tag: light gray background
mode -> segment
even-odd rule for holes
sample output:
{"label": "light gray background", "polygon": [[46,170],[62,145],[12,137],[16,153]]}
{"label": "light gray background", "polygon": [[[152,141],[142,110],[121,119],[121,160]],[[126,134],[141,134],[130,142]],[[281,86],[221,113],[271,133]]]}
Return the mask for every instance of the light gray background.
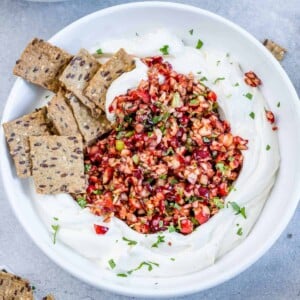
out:
{"label": "light gray background", "polygon": [[[134,1],[110,0],[74,0],[57,3],[38,3],[21,0],[0,0],[0,102],[1,116],[3,111],[7,97],[15,79],[12,74],[14,63],[27,42],[35,36],[47,39],[68,24],[85,15],[103,8],[122,3]],[[0,199],[0,265],[5,265],[16,273],[29,279],[36,288],[36,298],[40,299],[48,293],[53,293],[57,299],[62,300],[112,299],[117,300],[127,298],[96,289],[74,278],[52,262],[39,250],[24,231],[16,219],[5,197],[1,182]],[[212,289],[182,299],[300,299],[300,207],[296,212],[288,227],[270,251],[249,269],[230,281]],[[223,1],[195,0],[175,1],[194,5],[209,10],[227,18],[243,27],[260,40],[270,38],[286,47],[289,51],[282,65],[294,84],[299,95],[300,89],[300,0],[252,0],[227,0]],[[282,199],[282,208],[284,211],[285,199]]]}

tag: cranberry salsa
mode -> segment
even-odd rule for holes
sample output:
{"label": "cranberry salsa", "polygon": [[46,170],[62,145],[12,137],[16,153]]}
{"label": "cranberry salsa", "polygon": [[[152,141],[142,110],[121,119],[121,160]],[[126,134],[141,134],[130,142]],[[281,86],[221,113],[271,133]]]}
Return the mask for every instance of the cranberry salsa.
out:
{"label": "cranberry salsa", "polygon": [[[206,222],[224,207],[224,199],[232,189],[241,169],[243,162],[242,150],[247,150],[247,140],[232,134],[229,123],[221,118],[218,112],[217,95],[200,81],[196,80],[192,74],[187,75],[180,74],[173,70],[171,65],[160,57],[150,57],[142,60],[148,67],[148,80],[142,80],[137,88],[115,98],[109,109],[116,117],[114,128],[108,136],[99,140],[92,146],[88,147],[85,159],[85,168],[89,183],[85,199],[90,209],[94,214],[103,216],[105,221],[109,221],[111,217],[115,216],[127,223],[132,229],[145,234],[167,230],[188,234]],[[97,228],[98,232],[104,233],[107,231]]]}

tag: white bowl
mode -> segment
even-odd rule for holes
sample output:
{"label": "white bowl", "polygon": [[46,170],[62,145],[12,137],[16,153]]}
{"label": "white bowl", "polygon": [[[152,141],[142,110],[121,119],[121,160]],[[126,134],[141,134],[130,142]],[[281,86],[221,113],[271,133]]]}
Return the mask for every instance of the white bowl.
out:
{"label": "white bowl", "polygon": [[[9,156],[2,129],[0,147],[2,155],[1,166],[1,173],[7,195],[15,213],[24,228],[42,251],[60,266],[78,278],[99,288],[126,295],[150,297],[169,297],[190,294],[212,287],[225,281],[240,273],[261,257],[273,244],[288,224],[296,208],[300,194],[300,161],[298,157],[300,146],[300,119],[298,96],[288,77],[280,65],[259,41],[238,26],[212,13],[195,7],[180,4],[161,2],[142,2],[117,6],[99,11],[85,17],[66,27],[49,40],[74,54],[81,47],[89,48],[102,39],[125,37],[152,30],[157,27],[165,27],[171,29],[184,39],[187,38],[189,29],[193,28],[195,41],[199,36],[207,44],[224,51],[234,54],[244,69],[255,70],[263,80],[263,91],[268,100],[271,109],[276,111],[278,116],[280,150],[282,159],[276,183],[259,219],[249,236],[237,247],[220,259],[212,266],[199,272],[183,276],[164,278],[156,280],[159,284],[155,285],[153,279],[137,279],[118,284],[111,281],[106,274],[99,274],[95,265],[75,253],[69,248],[59,243],[54,247],[45,228],[34,209],[30,194],[30,187],[27,180],[20,180],[16,177],[13,164]],[[36,101],[43,91],[18,78],[11,92],[4,111],[2,123],[27,113],[40,104]],[[276,104],[281,101],[281,108],[276,110]]]}

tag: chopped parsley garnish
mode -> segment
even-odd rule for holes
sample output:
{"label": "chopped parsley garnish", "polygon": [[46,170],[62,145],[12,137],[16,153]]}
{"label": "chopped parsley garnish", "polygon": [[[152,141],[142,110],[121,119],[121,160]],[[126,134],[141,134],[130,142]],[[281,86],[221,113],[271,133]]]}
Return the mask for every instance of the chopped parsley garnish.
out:
{"label": "chopped parsley garnish", "polygon": [[118,273],[117,276],[122,277],[127,277],[127,274],[123,273]]}
{"label": "chopped parsley garnish", "polygon": [[98,189],[97,189],[92,192],[92,193],[96,195],[100,195],[104,192],[102,190]]}
{"label": "chopped parsley garnish", "polygon": [[59,219],[57,217],[53,217],[53,220],[58,221]]}
{"label": "chopped parsley garnish", "polygon": [[239,85],[239,83],[237,81],[234,85],[234,87],[240,86]]}
{"label": "chopped parsley garnish", "polygon": [[178,182],[178,180],[174,178],[173,177],[170,181],[170,184],[173,185],[177,184]]}
{"label": "chopped parsley garnish", "polygon": [[192,106],[196,106],[200,104],[200,101],[197,99],[193,99],[189,101],[189,104]]}
{"label": "chopped parsley garnish", "polygon": [[224,77],[220,77],[216,78],[216,80],[214,81],[214,85],[215,84],[220,81],[222,80],[226,80],[225,79]]}
{"label": "chopped parsley garnish", "polygon": [[50,95],[46,95],[45,98],[45,99],[49,98]]}
{"label": "chopped parsley garnish", "polygon": [[229,57],[230,55],[230,53],[226,53],[226,57]]}
{"label": "chopped parsley garnish", "polygon": [[86,164],[85,163],[84,168],[85,173],[89,172],[91,168],[91,164]]}
{"label": "chopped parsley garnish", "polygon": [[224,204],[220,198],[218,197],[214,197],[213,200],[214,204],[218,207],[217,208],[221,209],[224,208]]}
{"label": "chopped parsley garnish", "polygon": [[144,261],[142,262],[141,262],[139,266],[126,272],[127,273],[118,273],[117,276],[120,277],[127,277],[127,276],[132,274],[134,272],[140,270],[143,266],[147,267],[147,268],[149,272],[153,270],[153,266],[159,267],[159,264],[154,262],[148,261]]}
{"label": "chopped parsley garnish", "polygon": [[134,131],[128,131],[125,135],[125,137],[130,137],[134,135]]}
{"label": "chopped parsley garnish", "polygon": [[252,112],[248,115],[253,119],[255,119],[255,114],[256,113]]}
{"label": "chopped parsley garnish", "polygon": [[237,235],[241,236],[243,233],[243,231],[241,227],[237,230],[236,234],[237,232]]}
{"label": "chopped parsley garnish", "polygon": [[174,225],[169,225],[168,227],[168,231],[171,232],[169,233],[176,232],[176,227],[175,229]]}
{"label": "chopped parsley garnish", "polygon": [[207,77],[203,76],[203,77],[198,80],[200,81],[207,81],[208,80]]}
{"label": "chopped parsley garnish", "polygon": [[159,223],[159,228],[160,228],[164,226],[164,224],[163,220],[160,220]]}
{"label": "chopped parsley garnish", "polygon": [[171,261],[175,261],[175,258],[171,257],[170,259]]}
{"label": "chopped parsley garnish", "polygon": [[165,236],[161,235],[158,235],[157,240],[155,243],[153,243],[151,247],[154,248],[158,248],[158,245],[161,243],[165,243]]}
{"label": "chopped parsley garnish", "polygon": [[242,208],[235,202],[229,202],[229,203],[232,207],[233,209],[236,213],[236,215],[241,214],[245,219],[247,218],[245,210],[245,207],[242,207]]}
{"label": "chopped parsley garnish", "polygon": [[84,197],[80,197],[76,199],[78,204],[81,208],[85,208],[87,204],[87,202],[85,198]]}
{"label": "chopped parsley garnish", "polygon": [[201,49],[203,45],[203,43],[199,38],[196,46],[196,49]]}
{"label": "chopped parsley garnish", "polygon": [[223,175],[228,169],[228,167],[223,164],[225,163],[220,162],[216,164],[216,169],[219,170]]}
{"label": "chopped parsley garnish", "polygon": [[218,67],[221,61],[219,59],[216,63],[216,64]]}
{"label": "chopped parsley garnish", "polygon": [[129,246],[133,246],[137,244],[137,241],[131,240],[125,237],[122,237],[123,240],[128,243]]}
{"label": "chopped parsley garnish", "polygon": [[193,31],[195,30],[191,29],[189,31],[190,35],[193,35]]}
{"label": "chopped parsley garnish", "polygon": [[166,156],[171,155],[173,155],[175,153],[172,147],[169,147],[165,153]]}
{"label": "chopped parsley garnish", "polygon": [[159,178],[159,179],[163,179],[163,180],[167,179],[167,174],[162,174],[164,175],[160,175]]}
{"label": "chopped parsley garnish", "polygon": [[277,104],[278,109],[280,107],[281,103],[279,101]]}
{"label": "chopped parsley garnish", "polygon": [[101,48],[100,48],[96,50],[96,53],[99,55],[103,54],[103,52]]}
{"label": "chopped parsley garnish", "polygon": [[113,259],[110,259],[108,262],[108,263],[112,270],[113,269],[116,267],[116,264]]}
{"label": "chopped parsley garnish", "polygon": [[162,53],[164,55],[168,55],[169,53],[169,45],[164,45],[163,47],[159,49]]}
{"label": "chopped parsley garnish", "polygon": [[57,243],[56,242],[56,239],[57,233],[59,230],[60,226],[57,224],[55,225],[51,225],[52,228],[54,232],[53,233],[53,244]]}
{"label": "chopped parsley garnish", "polygon": [[248,93],[243,95],[244,96],[250,100],[252,100],[253,96],[251,93]]}
{"label": "chopped parsley garnish", "polygon": [[268,144],[266,147],[266,151],[269,151],[271,148],[272,147]]}

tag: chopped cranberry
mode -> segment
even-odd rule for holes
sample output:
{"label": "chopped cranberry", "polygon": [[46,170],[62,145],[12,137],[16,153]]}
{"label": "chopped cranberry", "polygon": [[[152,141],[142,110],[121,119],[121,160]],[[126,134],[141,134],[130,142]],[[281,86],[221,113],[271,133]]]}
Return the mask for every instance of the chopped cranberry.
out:
{"label": "chopped cranberry", "polygon": [[188,234],[192,232],[193,230],[193,222],[192,224],[191,220],[187,219],[184,219],[180,221],[180,232],[184,234]]}

